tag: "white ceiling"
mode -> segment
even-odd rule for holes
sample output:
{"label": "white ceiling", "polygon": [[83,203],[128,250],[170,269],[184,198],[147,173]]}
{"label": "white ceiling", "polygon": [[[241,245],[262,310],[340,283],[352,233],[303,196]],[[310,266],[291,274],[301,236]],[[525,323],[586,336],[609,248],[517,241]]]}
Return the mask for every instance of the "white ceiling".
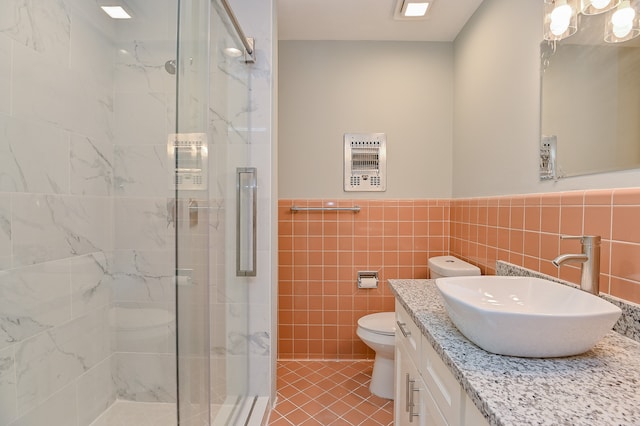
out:
{"label": "white ceiling", "polygon": [[453,41],[459,32],[482,2],[482,0],[436,0],[427,20],[407,21],[393,20],[396,0],[277,0],[278,12],[278,40],[373,40],[416,41]]}

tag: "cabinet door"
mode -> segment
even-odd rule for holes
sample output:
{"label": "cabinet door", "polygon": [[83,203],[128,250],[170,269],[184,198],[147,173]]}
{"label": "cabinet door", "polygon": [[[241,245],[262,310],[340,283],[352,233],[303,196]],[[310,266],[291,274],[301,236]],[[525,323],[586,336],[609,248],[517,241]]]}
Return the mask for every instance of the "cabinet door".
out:
{"label": "cabinet door", "polygon": [[408,364],[411,362],[410,358],[407,353],[402,341],[396,336],[395,359],[395,390],[394,413],[394,426],[402,426],[409,425],[408,408],[407,374],[410,374],[410,368]]}
{"label": "cabinet door", "polygon": [[428,406],[435,407],[433,401],[419,372],[407,350],[406,346],[403,342],[399,342],[396,346],[396,372],[394,413],[396,426],[424,426],[441,425],[430,414]]}

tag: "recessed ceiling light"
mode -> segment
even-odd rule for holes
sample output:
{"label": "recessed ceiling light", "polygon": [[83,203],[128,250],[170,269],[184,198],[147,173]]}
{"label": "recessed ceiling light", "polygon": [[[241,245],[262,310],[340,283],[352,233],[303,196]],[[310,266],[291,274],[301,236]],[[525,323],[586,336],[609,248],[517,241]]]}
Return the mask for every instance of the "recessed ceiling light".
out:
{"label": "recessed ceiling light", "polygon": [[430,3],[426,2],[405,2],[403,8],[403,16],[408,17],[420,17],[425,15],[429,7]]}
{"label": "recessed ceiling light", "polygon": [[131,15],[121,6],[101,6],[101,7],[111,18],[116,19],[131,19]]}
{"label": "recessed ceiling light", "polygon": [[396,4],[394,12],[394,19],[399,20],[424,20],[430,15],[433,7],[434,0],[396,0]]}

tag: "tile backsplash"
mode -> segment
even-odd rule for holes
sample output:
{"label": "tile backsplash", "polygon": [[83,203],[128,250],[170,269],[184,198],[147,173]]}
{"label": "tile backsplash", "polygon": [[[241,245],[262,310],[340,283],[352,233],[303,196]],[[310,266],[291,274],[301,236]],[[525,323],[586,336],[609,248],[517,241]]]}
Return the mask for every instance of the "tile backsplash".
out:
{"label": "tile backsplash", "polygon": [[550,261],[560,254],[581,252],[580,242],[573,240],[560,240],[560,235],[601,235],[600,292],[608,294],[635,303],[640,303],[640,228],[640,188],[597,190],[451,200],[451,254],[478,265],[485,274],[494,274],[496,261],[501,260],[571,282],[578,283],[580,278],[580,264],[570,264],[557,268]]}
{"label": "tile backsplash", "polygon": [[[561,253],[580,252],[579,241],[560,240],[560,235],[598,235],[602,236],[600,287],[601,292],[636,304],[640,302],[640,205],[640,188],[632,188],[460,199],[416,200],[279,200],[279,292],[278,297],[279,359],[344,359],[371,358],[373,354],[356,335],[357,319],[369,313],[393,310],[393,297],[386,286],[386,280],[396,278],[426,279],[428,257],[451,254],[480,267],[483,274],[496,274],[496,261],[503,261],[573,283],[579,282],[580,265],[567,265],[557,268],[550,261]],[[332,205],[347,206],[360,205],[360,213],[339,212],[290,212],[291,205],[314,207]],[[356,275],[359,270],[377,270],[381,282],[377,289],[357,289]]]}

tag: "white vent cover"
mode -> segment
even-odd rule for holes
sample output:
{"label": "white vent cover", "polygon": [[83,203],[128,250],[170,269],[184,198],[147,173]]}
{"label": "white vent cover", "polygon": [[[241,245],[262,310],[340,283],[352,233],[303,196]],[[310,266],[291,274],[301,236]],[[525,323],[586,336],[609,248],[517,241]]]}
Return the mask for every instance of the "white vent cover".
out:
{"label": "white vent cover", "polygon": [[344,136],[344,191],[386,191],[386,137],[384,133],[346,133]]}

